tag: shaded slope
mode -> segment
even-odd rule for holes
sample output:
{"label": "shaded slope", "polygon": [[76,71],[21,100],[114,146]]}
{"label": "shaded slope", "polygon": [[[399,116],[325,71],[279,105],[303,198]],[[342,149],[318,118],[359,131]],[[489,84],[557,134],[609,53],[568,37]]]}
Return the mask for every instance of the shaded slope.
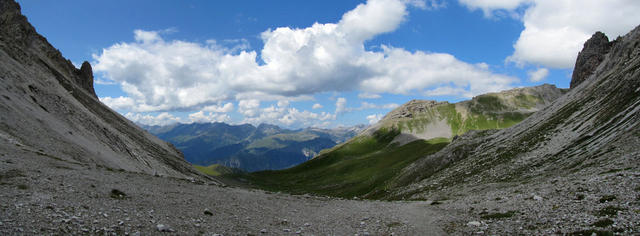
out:
{"label": "shaded slope", "polygon": [[90,167],[98,167],[180,177],[195,175],[199,175],[182,157],[179,151],[145,131],[99,102],[93,90],[93,77],[90,65],[85,62],[78,70],[42,37],[35,30],[21,13],[19,5],[12,1],[0,0],[0,95],[0,139],[5,152],[18,149],[36,152],[42,156],[86,165]]}

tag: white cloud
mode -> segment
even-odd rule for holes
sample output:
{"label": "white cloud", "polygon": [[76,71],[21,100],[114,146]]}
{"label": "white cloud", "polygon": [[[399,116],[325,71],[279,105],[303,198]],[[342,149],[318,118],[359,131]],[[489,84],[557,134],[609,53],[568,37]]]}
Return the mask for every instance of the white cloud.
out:
{"label": "white cloud", "polygon": [[374,124],[378,122],[378,121],[382,119],[383,115],[381,114],[371,114],[373,115],[369,115],[365,118],[368,120],[369,124]]}
{"label": "white cloud", "polygon": [[238,112],[242,114],[246,117],[255,117],[259,115],[260,104],[260,100],[251,99],[253,100],[243,100],[239,101],[238,106]]}
{"label": "white cloud", "polygon": [[640,22],[640,1],[632,0],[610,0],[606,1],[598,0],[518,0],[514,1],[490,0],[473,1],[469,0],[458,0],[472,9],[481,9],[486,12],[492,12],[504,10],[511,10],[529,3],[522,19],[525,28],[514,46],[514,53],[506,59],[519,65],[532,64],[555,68],[573,68],[578,52],[582,49],[583,44],[595,31],[602,31],[611,39],[624,34],[636,27]]}
{"label": "white cloud", "polygon": [[369,99],[376,99],[381,98],[381,95],[373,93],[368,93],[364,92],[366,93],[360,93],[358,94],[358,98]]}
{"label": "white cloud", "polygon": [[[459,0],[460,3],[468,7],[469,9],[474,10],[478,9],[482,10],[485,16],[489,17],[493,17],[495,12],[500,14],[507,13],[511,13],[523,4],[532,2],[534,0]],[[504,12],[497,12],[498,11],[506,11]]]}
{"label": "white cloud", "polygon": [[[182,110],[197,111],[220,102],[239,101],[238,110],[246,111],[248,116],[257,116],[255,112],[240,107],[240,102],[255,99],[266,101],[303,99],[321,92],[359,91],[372,94],[386,93],[399,94],[422,93],[438,87],[447,86],[464,90],[466,94],[476,94],[509,88],[518,79],[492,73],[486,65],[465,63],[448,54],[420,52],[410,52],[401,48],[384,47],[383,52],[365,51],[364,42],[376,36],[393,31],[404,21],[408,13],[407,6],[430,7],[435,1],[395,0],[370,0],[345,13],[339,23],[315,24],[306,28],[297,29],[282,27],[266,31],[261,34],[264,45],[259,59],[257,51],[247,51],[248,47],[244,41],[238,41],[236,46],[210,41],[204,44],[177,40],[167,42],[159,32],[136,30],[133,42],[115,44],[94,56],[94,70],[105,78],[120,84],[123,90],[134,103],[132,110],[141,112]],[[257,64],[260,58],[265,64]]]}
{"label": "white cloud", "polygon": [[189,120],[193,123],[202,123],[221,122],[227,122],[231,121],[231,118],[226,114],[211,113],[206,114],[202,111],[192,113],[188,115]]}
{"label": "white cloud", "polygon": [[376,104],[365,102],[363,102],[362,101],[360,109],[359,107],[358,110],[373,109],[394,109],[398,107],[399,105],[395,103],[383,104]]}
{"label": "white cloud", "polygon": [[301,111],[295,108],[290,108],[288,102],[281,101],[274,105],[264,108],[257,109],[255,116],[246,116],[242,123],[250,123],[256,125],[261,123],[265,123],[288,126],[289,127],[308,127],[320,123],[324,123],[324,126],[328,126],[330,120],[335,120],[337,115],[325,112],[317,113],[306,111]]}
{"label": "white cloud", "polygon": [[130,112],[126,114],[125,113],[125,117],[134,122],[146,125],[158,125],[162,126],[181,122],[181,119],[167,112],[163,112],[155,116],[148,114],[132,113]]}
{"label": "white cloud", "polygon": [[527,72],[530,81],[534,82],[538,82],[543,80],[548,76],[549,70],[545,68],[538,68],[540,69],[529,71]]}
{"label": "white cloud", "polygon": [[318,103],[315,103],[312,107],[312,109],[320,109],[324,107],[320,104]]}
{"label": "white cloud", "polygon": [[101,102],[113,109],[118,110],[129,110],[135,107],[135,103],[132,98],[120,96],[115,98],[111,97],[101,97],[99,98]]}
{"label": "white cloud", "polygon": [[216,105],[205,106],[202,110],[203,111],[214,112],[219,113],[223,113],[232,112],[234,108],[234,107],[233,103],[230,103],[230,102],[223,105],[222,106],[220,102]]}
{"label": "white cloud", "polygon": [[340,114],[345,112],[349,110],[347,109],[346,105],[346,101],[347,102],[345,98],[341,97],[339,98],[338,98],[335,104],[336,109],[335,110],[335,114]]}

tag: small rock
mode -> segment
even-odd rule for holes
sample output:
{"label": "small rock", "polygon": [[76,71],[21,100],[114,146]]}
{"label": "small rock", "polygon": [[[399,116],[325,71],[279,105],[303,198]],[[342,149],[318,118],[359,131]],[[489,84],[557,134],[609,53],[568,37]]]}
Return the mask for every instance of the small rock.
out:
{"label": "small rock", "polygon": [[299,230],[294,233],[299,234],[303,233]]}
{"label": "small rock", "polygon": [[467,223],[467,226],[472,226],[477,227],[481,226],[481,223],[477,221],[471,221]]}
{"label": "small rock", "polygon": [[479,231],[475,233],[478,234],[481,235],[479,234],[484,234],[484,231]]}
{"label": "small rock", "polygon": [[163,232],[174,232],[174,230],[167,225],[162,224],[158,224],[157,227],[158,231]]}
{"label": "small rock", "polygon": [[541,196],[535,195],[533,196],[533,200],[540,201],[544,200],[543,199]]}
{"label": "small rock", "polygon": [[205,216],[206,215],[212,216],[213,215],[212,211],[208,210],[210,209],[205,209],[204,212]]}
{"label": "small rock", "polygon": [[309,223],[305,223],[304,226],[307,227],[311,226],[311,224]]}
{"label": "small rock", "polygon": [[287,232],[291,232],[291,230],[289,229],[285,229],[282,231]]}
{"label": "small rock", "polygon": [[363,220],[362,222],[361,220],[360,225],[365,225],[366,224]]}
{"label": "small rock", "polygon": [[260,233],[265,234],[267,233],[267,230],[266,229],[262,229],[260,232]]}

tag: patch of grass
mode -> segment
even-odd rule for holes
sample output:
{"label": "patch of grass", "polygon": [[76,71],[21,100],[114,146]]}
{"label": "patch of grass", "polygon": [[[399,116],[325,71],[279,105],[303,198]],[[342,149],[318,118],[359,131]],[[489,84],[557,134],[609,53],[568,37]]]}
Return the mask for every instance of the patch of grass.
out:
{"label": "patch of grass", "polygon": [[120,199],[118,200],[126,199],[127,197],[127,195],[123,192],[117,189],[112,189],[110,193],[110,197],[114,199]]}
{"label": "patch of grass", "polygon": [[348,198],[366,196],[366,198],[380,198],[384,196],[388,180],[392,179],[401,169],[418,159],[441,149],[448,144],[447,139],[438,139],[426,141],[418,140],[399,147],[389,144],[400,132],[396,129],[380,129],[369,137],[359,137],[340,147],[290,169],[275,171],[266,171],[251,173],[247,178],[253,183],[266,190],[287,192],[295,194],[310,193]]}
{"label": "patch of grass", "polygon": [[219,164],[212,164],[214,165],[207,166],[193,165],[194,168],[204,174],[212,176],[219,176],[225,174],[229,174],[233,172],[234,171],[230,168]]}
{"label": "patch of grass", "polygon": [[498,213],[485,214],[481,216],[481,219],[496,219],[509,218],[513,216],[517,213],[519,213],[516,211],[509,211],[502,213],[498,212]]}
{"label": "patch of grass", "polygon": [[617,215],[619,211],[623,211],[627,209],[617,207],[615,206],[608,206],[601,209],[597,212],[597,215],[602,216],[615,216]]}
{"label": "patch of grass", "polygon": [[613,220],[609,219],[610,218],[607,218],[596,221],[591,225],[597,227],[603,227],[601,228],[607,227],[613,224],[614,223]]}
{"label": "patch of grass", "polygon": [[602,196],[599,200],[600,203],[604,203],[612,201],[616,199],[616,196],[614,195],[604,195],[606,196]]}

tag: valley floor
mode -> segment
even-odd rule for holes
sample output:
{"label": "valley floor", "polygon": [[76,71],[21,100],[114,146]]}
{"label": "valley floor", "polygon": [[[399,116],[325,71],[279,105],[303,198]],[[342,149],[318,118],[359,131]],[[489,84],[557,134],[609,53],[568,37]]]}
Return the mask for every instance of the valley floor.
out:
{"label": "valley floor", "polygon": [[0,144],[0,224],[0,235],[31,234],[115,234],[119,235],[158,234],[162,231],[168,231],[172,234],[187,235],[201,234],[208,235],[298,235],[441,235],[446,233],[437,226],[439,221],[449,221],[453,212],[441,210],[422,201],[408,202],[358,201],[301,195],[292,195],[210,185],[203,182],[153,176],[107,169],[67,161],[22,147],[13,147],[9,144]]}

